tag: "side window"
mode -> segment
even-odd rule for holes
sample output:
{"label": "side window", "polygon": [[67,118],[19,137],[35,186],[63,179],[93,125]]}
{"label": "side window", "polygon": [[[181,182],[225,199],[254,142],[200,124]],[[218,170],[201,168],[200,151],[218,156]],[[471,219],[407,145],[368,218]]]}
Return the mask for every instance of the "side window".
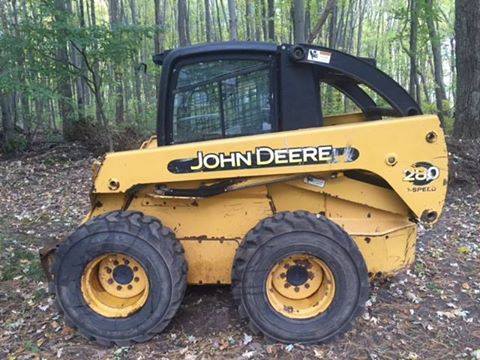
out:
{"label": "side window", "polygon": [[320,82],[320,93],[322,104],[322,108],[323,116],[326,117],[344,114],[348,113],[361,112],[357,105],[346,96],[340,91],[334,87],[326,83]]}
{"label": "side window", "polygon": [[272,131],[271,104],[270,63],[256,60],[218,60],[207,62],[202,62],[179,67],[176,87],[173,93],[174,97],[172,126],[173,134],[173,143],[181,143],[235,136],[248,135]]}

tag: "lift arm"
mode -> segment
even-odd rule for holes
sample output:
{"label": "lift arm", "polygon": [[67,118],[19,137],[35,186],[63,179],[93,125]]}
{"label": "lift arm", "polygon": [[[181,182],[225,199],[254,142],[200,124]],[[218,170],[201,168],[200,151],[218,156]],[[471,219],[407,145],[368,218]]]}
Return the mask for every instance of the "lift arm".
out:
{"label": "lift arm", "polygon": [[428,217],[430,222],[436,222],[443,206],[447,188],[448,170],[448,156],[443,132],[437,116],[419,116],[283,132],[168,146],[108,154],[95,179],[93,193],[124,193],[140,184],[174,184],[192,180],[208,182],[262,176],[316,174],[324,172],[342,172],[350,170],[363,170],[378,175],[398,194],[416,217]]}
{"label": "lift arm", "polygon": [[364,112],[373,116],[381,115],[386,112],[378,108],[373,100],[364,90],[359,87],[359,83],[367,86],[389,103],[394,111],[386,114],[388,116],[412,116],[422,114],[420,107],[412,97],[396,81],[376,67],[373,62],[338,51],[320,46],[301,44],[289,48],[292,60],[298,63],[315,65],[318,69],[320,80],[331,84],[350,97]]}

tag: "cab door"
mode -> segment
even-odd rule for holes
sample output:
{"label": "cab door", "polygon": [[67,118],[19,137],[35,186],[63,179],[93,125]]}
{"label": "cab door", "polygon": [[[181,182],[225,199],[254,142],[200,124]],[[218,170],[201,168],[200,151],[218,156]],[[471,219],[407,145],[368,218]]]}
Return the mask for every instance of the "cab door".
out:
{"label": "cab door", "polygon": [[179,61],[173,68],[169,87],[168,108],[165,125],[166,139],[166,144],[177,144],[266,133],[276,131],[277,127],[275,85],[275,59],[270,56],[252,56],[240,55],[216,56],[202,56]]}

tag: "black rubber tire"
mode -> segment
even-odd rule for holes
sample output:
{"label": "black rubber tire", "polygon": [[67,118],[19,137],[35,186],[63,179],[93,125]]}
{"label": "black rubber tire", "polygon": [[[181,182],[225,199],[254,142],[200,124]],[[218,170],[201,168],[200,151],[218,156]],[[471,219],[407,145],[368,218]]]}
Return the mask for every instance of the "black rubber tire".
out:
{"label": "black rubber tire", "polygon": [[[236,254],[232,274],[232,288],[234,300],[238,306],[240,315],[249,321],[249,326],[254,333],[262,332],[270,340],[286,343],[320,343],[332,339],[348,330],[356,317],[362,313],[369,294],[369,280],[365,262],[357,246],[348,234],[340,227],[324,217],[303,211],[279,213],[262,221],[248,233]],[[268,301],[265,284],[269,272],[279,260],[296,253],[306,253],[316,256],[327,264],[335,278],[335,295],[332,303],[326,311],[313,318],[305,319],[290,319],[275,311]]]}
{"label": "black rubber tire", "polygon": [[[147,341],[166,327],[174,316],[180,305],[185,293],[187,269],[183,248],[170,229],[166,228],[155,218],[146,216],[139,212],[115,211],[95,218],[82,225],[61,244],[56,251],[53,270],[56,299],[58,307],[63,314],[66,324],[76,329],[88,339],[104,346],[126,346],[133,343]],[[95,312],[86,304],[82,295],[80,282],[85,266],[92,260],[101,255],[112,252],[126,254],[136,259],[146,271],[150,284],[149,295],[143,307],[135,313],[125,318],[107,318]]]}

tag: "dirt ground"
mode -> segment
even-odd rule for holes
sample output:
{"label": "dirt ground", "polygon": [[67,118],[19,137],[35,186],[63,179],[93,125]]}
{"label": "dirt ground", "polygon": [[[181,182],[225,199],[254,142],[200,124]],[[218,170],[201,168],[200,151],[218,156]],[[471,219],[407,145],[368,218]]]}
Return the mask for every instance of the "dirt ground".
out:
{"label": "dirt ground", "polygon": [[[450,187],[446,210],[440,222],[434,229],[422,231],[417,248],[417,261],[412,269],[391,279],[379,279],[372,284],[371,295],[365,314],[355,324],[354,328],[338,341],[319,346],[283,345],[266,342],[262,337],[254,336],[240,320],[232,303],[229,287],[192,287],[188,289],[183,305],[167,330],[147,343],[128,347],[105,349],[89,342],[64,325],[62,319],[55,310],[39,265],[38,250],[46,240],[63,238],[74,229],[88,209],[88,193],[90,185],[90,169],[93,157],[79,145],[62,145],[51,149],[25,155],[20,158],[0,161],[0,359],[148,359],[184,359],[225,358],[253,359],[269,357],[292,359],[316,358],[335,359],[480,359],[480,192],[478,183],[468,181],[470,172],[479,171],[477,155],[467,159],[472,168]],[[454,154],[453,158],[458,166],[459,156]]]}

